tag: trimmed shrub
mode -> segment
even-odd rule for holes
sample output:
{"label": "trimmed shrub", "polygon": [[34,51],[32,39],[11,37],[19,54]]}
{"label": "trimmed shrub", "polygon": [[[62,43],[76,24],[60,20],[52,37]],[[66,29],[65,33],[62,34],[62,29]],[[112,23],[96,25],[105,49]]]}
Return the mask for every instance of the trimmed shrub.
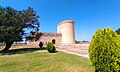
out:
{"label": "trimmed shrub", "polygon": [[95,68],[96,72],[119,72],[120,70],[120,36],[118,35],[117,34],[117,33],[113,31],[108,27],[104,29],[101,29],[101,28],[96,31],[92,38],[89,48],[88,53],[89,51],[89,57],[92,64]]}
{"label": "trimmed shrub", "polygon": [[43,43],[41,41],[39,44],[40,49],[41,48],[43,47]]}
{"label": "trimmed shrub", "polygon": [[50,42],[48,42],[46,48],[48,51],[49,52],[51,53],[55,52],[56,49],[55,48],[54,44]]}

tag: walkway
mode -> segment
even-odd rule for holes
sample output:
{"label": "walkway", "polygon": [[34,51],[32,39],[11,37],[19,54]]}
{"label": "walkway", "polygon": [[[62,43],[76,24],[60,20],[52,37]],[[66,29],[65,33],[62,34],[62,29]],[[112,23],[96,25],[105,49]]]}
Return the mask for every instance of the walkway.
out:
{"label": "walkway", "polygon": [[88,59],[88,46],[80,46],[76,47],[70,46],[61,46],[57,47],[58,50],[69,53],[74,54],[80,56],[87,57]]}

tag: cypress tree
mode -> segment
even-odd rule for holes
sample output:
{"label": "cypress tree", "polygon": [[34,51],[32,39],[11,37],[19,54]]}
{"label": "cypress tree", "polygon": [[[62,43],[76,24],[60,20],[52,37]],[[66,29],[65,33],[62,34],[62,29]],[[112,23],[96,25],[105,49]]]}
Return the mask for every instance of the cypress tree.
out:
{"label": "cypress tree", "polygon": [[117,33],[110,29],[110,27],[106,27],[108,28],[100,29],[102,28],[98,29],[97,30],[94,34],[91,41],[88,52],[89,52],[89,57],[92,64],[95,68],[95,71],[98,72],[111,72],[120,71],[120,37]]}

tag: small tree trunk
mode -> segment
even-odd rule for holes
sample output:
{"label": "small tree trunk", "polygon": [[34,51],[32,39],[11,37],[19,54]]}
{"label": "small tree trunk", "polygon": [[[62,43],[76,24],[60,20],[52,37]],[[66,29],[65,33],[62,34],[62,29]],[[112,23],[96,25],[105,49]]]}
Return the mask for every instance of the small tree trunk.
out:
{"label": "small tree trunk", "polygon": [[2,50],[3,52],[8,51],[11,46],[12,45],[14,41],[5,41],[6,45],[6,47]]}

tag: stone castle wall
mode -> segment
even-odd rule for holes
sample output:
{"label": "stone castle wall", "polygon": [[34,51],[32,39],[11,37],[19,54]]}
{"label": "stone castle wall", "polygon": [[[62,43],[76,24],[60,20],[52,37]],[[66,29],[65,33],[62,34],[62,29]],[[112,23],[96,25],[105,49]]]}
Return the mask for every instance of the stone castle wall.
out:
{"label": "stone castle wall", "polygon": [[57,33],[43,32],[39,32],[35,31],[35,33],[37,33],[42,34],[40,38],[36,41],[33,41],[33,42],[29,40],[28,39],[28,44],[34,45],[36,45],[34,44],[39,45],[39,42],[43,42],[44,46],[45,45],[49,42],[52,42],[53,38],[55,40],[55,44],[57,45],[66,44],[75,44],[75,38],[74,25],[74,21],[72,20],[65,20],[61,22],[57,25]]}
{"label": "stone castle wall", "polygon": [[52,42],[53,38],[55,40],[55,44],[61,44],[62,40],[62,34],[60,33],[52,33],[42,32],[42,35],[38,41],[40,42],[44,42],[43,43],[45,46],[48,42]]}

